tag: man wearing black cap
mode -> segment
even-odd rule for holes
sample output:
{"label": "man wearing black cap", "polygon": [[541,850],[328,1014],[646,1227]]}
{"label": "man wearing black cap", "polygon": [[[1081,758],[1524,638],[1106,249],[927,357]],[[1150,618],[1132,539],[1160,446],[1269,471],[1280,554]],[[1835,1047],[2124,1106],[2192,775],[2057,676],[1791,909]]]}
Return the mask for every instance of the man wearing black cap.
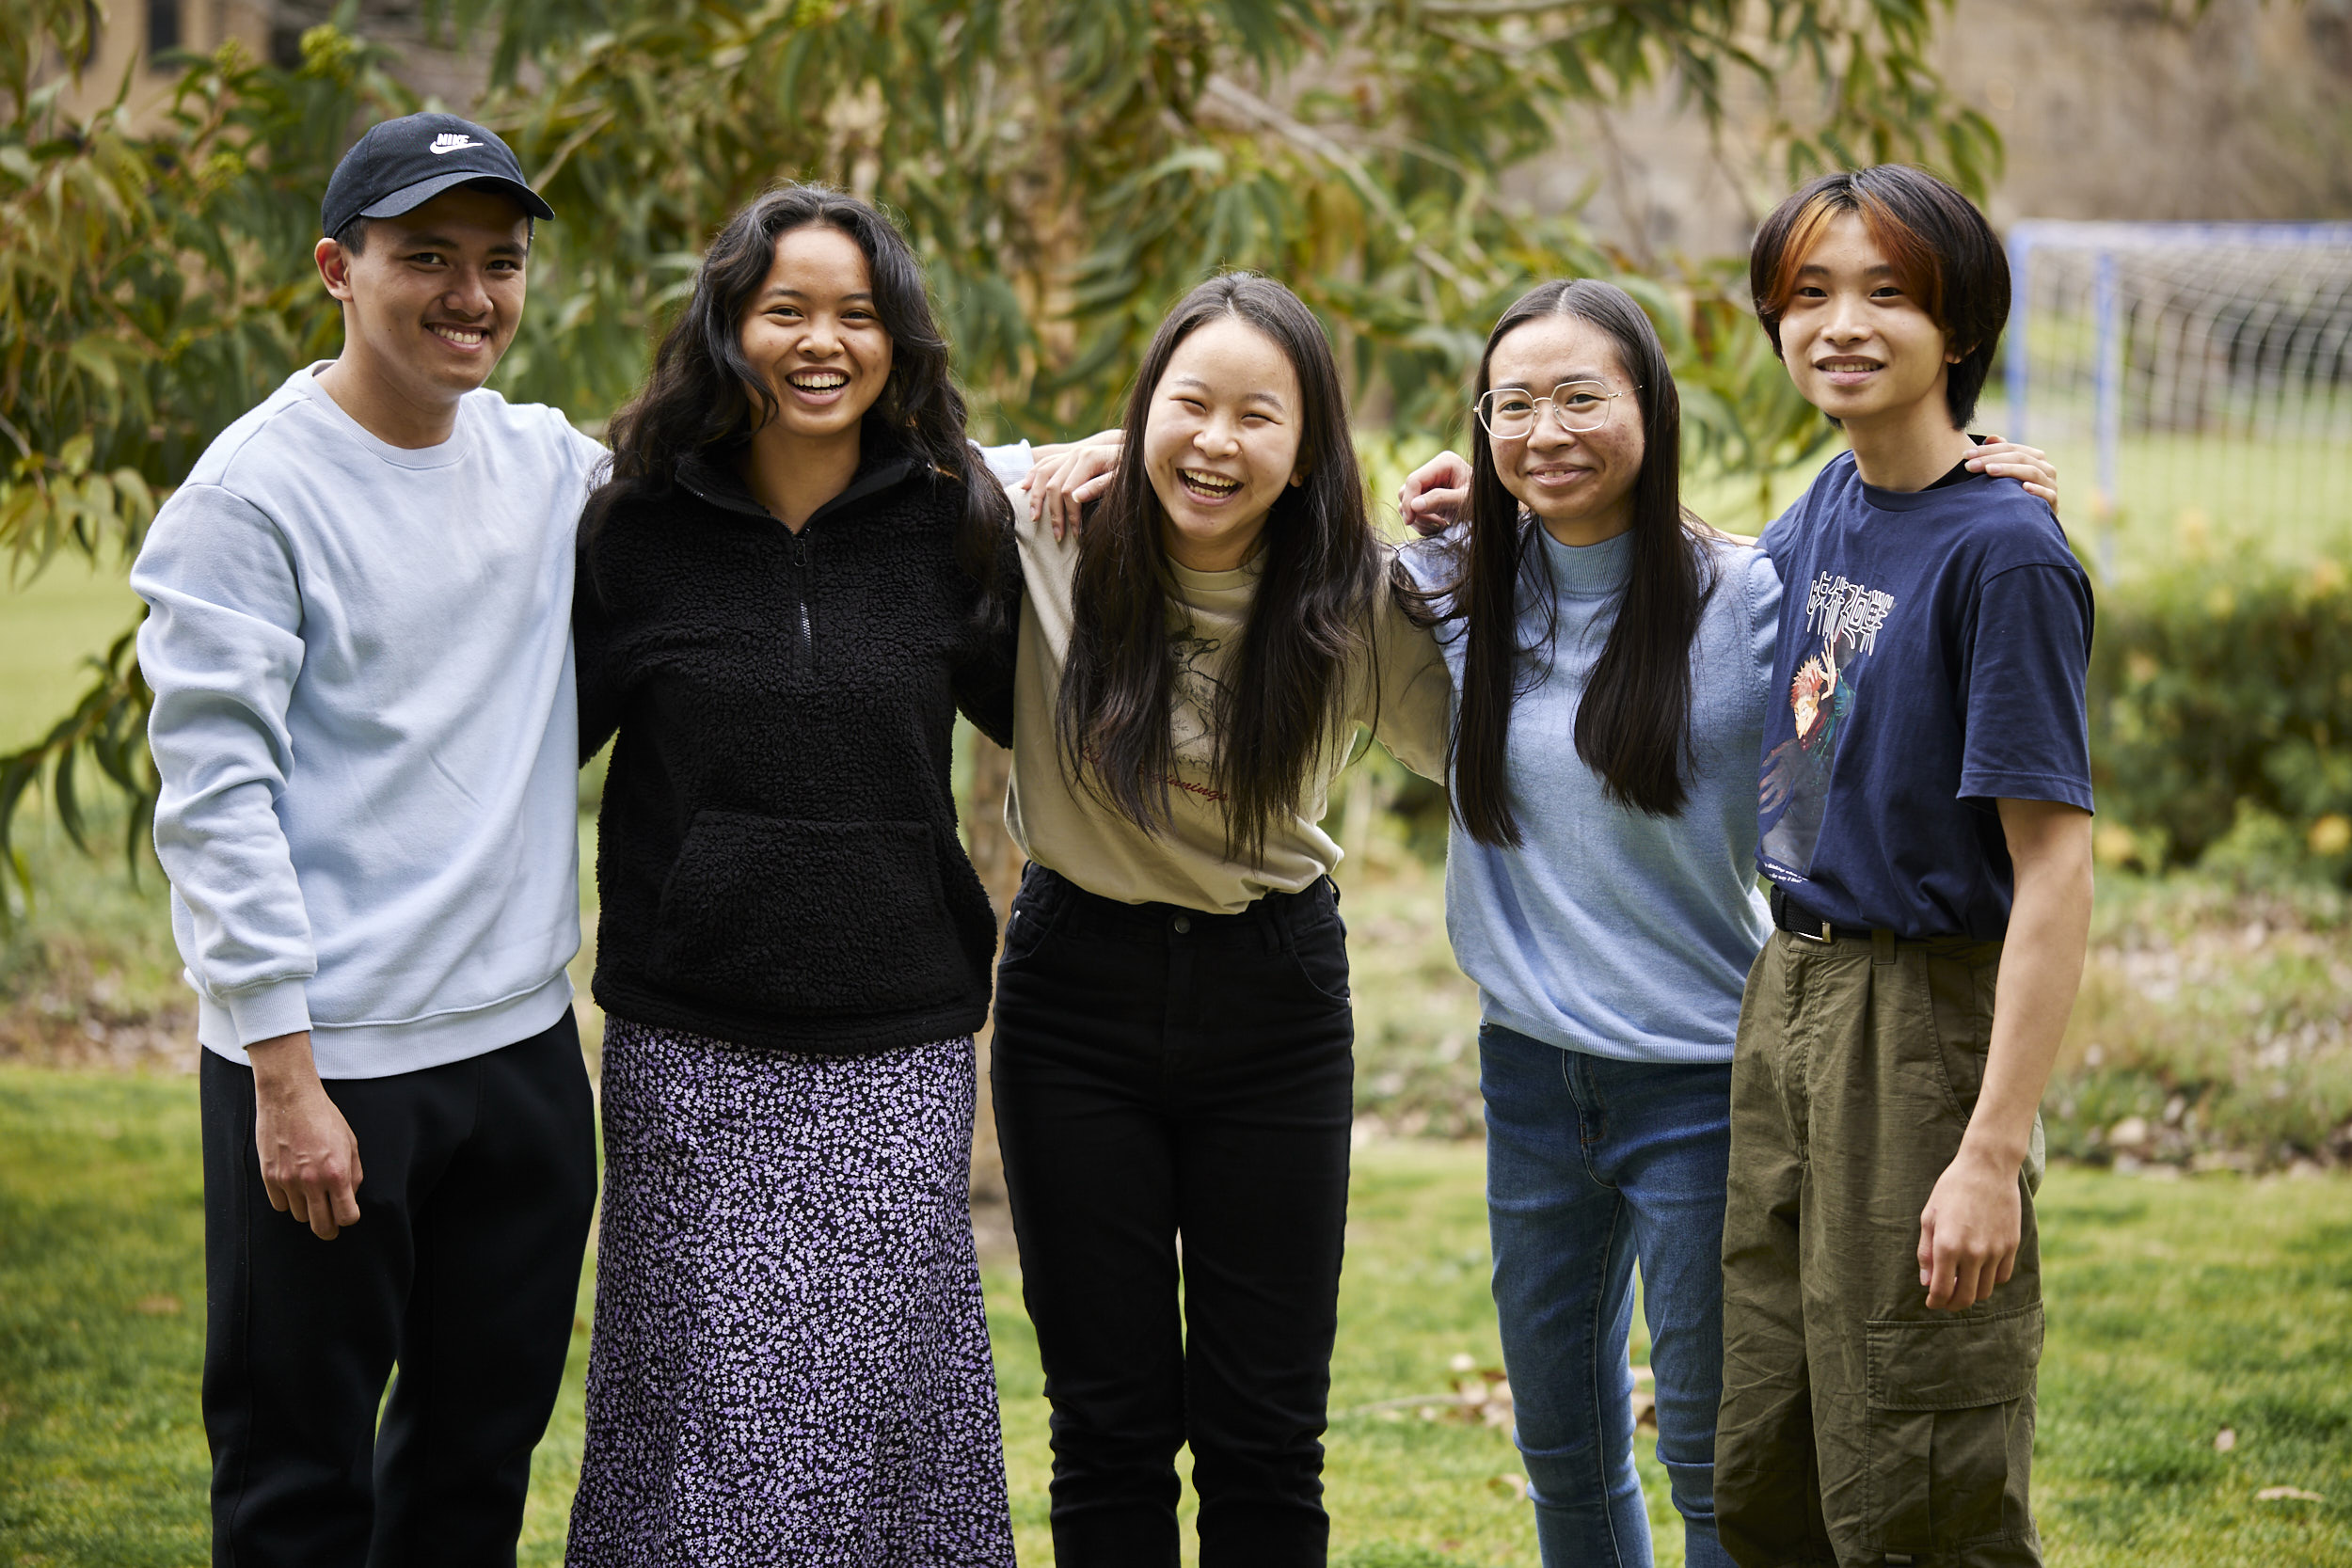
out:
{"label": "man wearing black cap", "polygon": [[132,578],[151,611],[138,637],[161,786],[154,841],[172,885],[175,935],[199,1003],[209,1275],[204,1412],[214,1451],[215,1561],[264,1565],[512,1564],[531,1461],[562,1379],[595,1184],[593,1116],[564,967],[578,947],[575,700],[569,641],[574,525],[601,450],[549,408],[513,405],[484,388],[522,312],[532,221],[553,217],[496,135],[451,115],[415,115],[373,127],[330,181],[315,261],[346,328],[339,358],[303,369],[216,439],[158,515]]}
{"label": "man wearing black cap", "polygon": [[[532,220],[553,218],[549,206],[525,183],[512,153],[496,135],[453,115],[419,114],[375,126],[351,150],[333,175],[325,199],[317,262],[330,293],[345,306],[345,354],[319,376],[338,404],[387,439],[415,434],[437,445],[453,425],[458,398],[482,387],[518,324]],[[413,252],[422,240],[449,249],[458,230],[469,228],[482,245],[481,298],[453,295],[445,287],[457,259],[441,255],[438,265],[413,265]],[[355,291],[351,274],[364,266],[373,274],[364,291]],[[383,243],[371,248],[369,238],[381,228]]]}

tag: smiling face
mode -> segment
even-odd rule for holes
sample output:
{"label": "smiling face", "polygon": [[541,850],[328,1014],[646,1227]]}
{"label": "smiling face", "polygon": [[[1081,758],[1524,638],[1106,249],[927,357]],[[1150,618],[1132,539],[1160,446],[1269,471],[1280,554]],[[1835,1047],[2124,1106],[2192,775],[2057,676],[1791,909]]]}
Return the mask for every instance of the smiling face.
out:
{"label": "smiling face", "polygon": [[1843,211],[1830,218],[1797,270],[1795,287],[1778,326],[1782,353],[1792,379],[1806,400],[1862,437],[1875,426],[1931,420],[1946,431],[1952,427],[1945,392],[1949,366],[1961,357],[1944,330],[1906,286],[1859,214]]}
{"label": "smiling face", "polygon": [[[1597,384],[1610,394],[1597,429],[1569,433],[1550,411],[1544,411],[1528,435],[1509,439],[1489,438],[1489,449],[1503,488],[1565,545],[1588,545],[1623,533],[1632,526],[1634,487],[1647,448],[1633,384],[1608,332],[1578,317],[1554,314],[1525,322],[1496,343],[1489,356],[1487,381],[1490,390],[1515,389],[1534,397],[1548,397],[1564,383]],[[1597,416],[1579,413],[1577,423]]]}
{"label": "smiling face", "polygon": [[459,186],[399,216],[371,219],[358,254],[329,239],[319,244],[317,261],[329,293],[344,306],[346,341],[343,357],[373,381],[393,389],[403,401],[422,408],[449,404],[485,384],[514,335],[525,303],[529,232],[527,217],[511,196]]}
{"label": "smiling face", "polygon": [[1177,345],[1152,396],[1141,442],[1145,474],[1162,508],[1162,544],[1169,557],[1188,568],[1206,571],[1232,570],[1249,559],[1263,531],[1268,513],[1284,489],[1304,478],[1298,467],[1304,434],[1299,379],[1287,356],[1271,337],[1229,314],[1206,323]]}
{"label": "smiling face", "polygon": [[893,343],[880,318],[868,261],[854,238],[832,227],[807,226],[779,235],[769,275],[747,307],[740,327],[740,345],[747,360],[760,371],[779,405],[776,417],[760,434],[806,440],[853,439],[863,418],[880,397],[890,377]]}

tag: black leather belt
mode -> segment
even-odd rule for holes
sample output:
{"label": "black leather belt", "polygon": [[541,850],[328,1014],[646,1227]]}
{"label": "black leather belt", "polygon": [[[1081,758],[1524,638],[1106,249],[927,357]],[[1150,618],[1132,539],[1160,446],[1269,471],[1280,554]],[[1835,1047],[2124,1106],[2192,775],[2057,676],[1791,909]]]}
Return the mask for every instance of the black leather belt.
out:
{"label": "black leather belt", "polygon": [[1869,927],[1835,926],[1797,905],[1778,884],[1769,890],[1768,898],[1772,917],[1777,928],[1806,940],[1825,943],[1839,940],[1871,941],[1873,933]]}

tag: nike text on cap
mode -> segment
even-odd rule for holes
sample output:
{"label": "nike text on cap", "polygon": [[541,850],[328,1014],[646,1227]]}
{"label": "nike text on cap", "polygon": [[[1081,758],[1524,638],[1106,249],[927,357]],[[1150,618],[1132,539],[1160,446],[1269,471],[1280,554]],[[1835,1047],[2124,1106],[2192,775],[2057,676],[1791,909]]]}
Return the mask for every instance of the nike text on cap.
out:
{"label": "nike text on cap", "polygon": [[323,233],[331,237],[357,217],[389,217],[408,212],[450,188],[469,184],[490,185],[511,195],[532,217],[551,220],[555,214],[548,203],[525,182],[516,158],[504,142],[486,128],[448,113],[419,113],[379,123],[367,132],[344,156],[329,181],[322,209]]}

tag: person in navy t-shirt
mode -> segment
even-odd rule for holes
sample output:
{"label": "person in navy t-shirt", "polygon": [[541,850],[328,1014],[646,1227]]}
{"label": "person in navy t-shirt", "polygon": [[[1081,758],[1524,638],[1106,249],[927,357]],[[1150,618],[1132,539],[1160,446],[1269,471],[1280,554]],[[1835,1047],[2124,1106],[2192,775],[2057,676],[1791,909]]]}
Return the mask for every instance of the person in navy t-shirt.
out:
{"label": "person in navy t-shirt", "polygon": [[1883,927],[1904,939],[1959,936],[2001,941],[2010,919],[2012,869],[1996,801],[2007,797],[2090,808],[2084,687],[2092,610],[2089,582],[2048,508],[2014,481],[1986,478],[1959,466],[1922,491],[1884,489],[1864,481],[1851,453],[1841,455],[1760,541],[1785,584],[1772,703],[1766,719],[1758,865],[1793,905],[1836,926]]}
{"label": "person in navy t-shirt", "polygon": [[1774,211],[1756,235],[1750,271],[1759,316],[1801,392],[1844,427],[1851,444],[1761,540],[1784,585],[1761,764],[1757,856],[1778,927],[1750,973],[1736,1047],[1724,1265],[1724,1392],[1718,1427],[1714,1502],[1722,1543],[1741,1564],[1913,1563],[1983,1568],[2041,1561],[2027,1495],[2042,1318],[2032,1196],[2040,1176],[2038,1104],[2082,974],[2092,888],[2085,682],[2092,624],[2090,587],[2049,509],[2014,481],[1969,471],[1966,428],[2009,308],[2007,262],[1984,217],[1951,187],[1914,168],[1887,166],[1818,179]]}

